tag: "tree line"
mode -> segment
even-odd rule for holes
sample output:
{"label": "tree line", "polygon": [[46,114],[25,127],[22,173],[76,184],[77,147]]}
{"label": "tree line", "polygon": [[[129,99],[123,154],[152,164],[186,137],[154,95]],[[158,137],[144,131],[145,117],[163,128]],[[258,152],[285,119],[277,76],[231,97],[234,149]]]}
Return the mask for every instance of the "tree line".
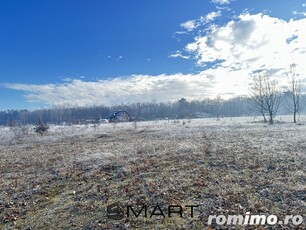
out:
{"label": "tree line", "polygon": [[[250,97],[238,97],[227,100],[225,100],[220,97],[212,99],[195,100],[189,101],[184,98],[182,98],[174,102],[162,103],[148,102],[150,103],[135,103],[126,105],[124,104],[113,106],[100,106],[84,107],[62,108],[52,108],[38,109],[33,111],[25,110],[14,110],[0,111],[0,124],[4,125],[12,123],[21,124],[36,124],[40,119],[51,124],[74,124],[95,123],[99,121],[99,119],[107,119],[115,112],[121,110],[127,110],[134,120],[145,120],[168,119],[201,118],[202,117],[213,117],[217,118],[226,117],[253,116],[258,115],[258,110],[254,102],[254,98]],[[288,112],[284,106],[280,106],[278,110],[281,114],[287,114]]]}
{"label": "tree line", "polygon": [[14,110],[0,111],[0,124],[4,125],[13,122],[24,124],[35,124],[40,119],[52,124],[61,124],[65,123],[70,124],[76,124],[90,122],[98,122],[99,119],[108,119],[115,111],[124,110],[128,111],[131,116],[136,120],[174,119],[189,118],[211,117],[232,116],[245,116],[254,115],[254,111],[251,111],[250,102],[251,99],[247,97],[239,97],[228,100],[223,100],[219,97],[212,99],[208,99],[187,101],[184,97],[175,102],[159,103],[153,102],[128,104],[128,105],[123,104],[114,106],[100,106],[84,107],[62,108],[54,108],[38,109],[33,111],[25,110]]}

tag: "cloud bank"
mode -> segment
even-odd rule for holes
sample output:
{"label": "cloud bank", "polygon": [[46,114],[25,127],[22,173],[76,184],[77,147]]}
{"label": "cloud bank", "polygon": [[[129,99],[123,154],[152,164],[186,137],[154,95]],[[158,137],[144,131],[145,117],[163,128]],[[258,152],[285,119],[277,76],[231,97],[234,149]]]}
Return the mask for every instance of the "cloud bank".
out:
{"label": "cloud bank", "polygon": [[[93,82],[88,82],[81,80],[65,79],[68,81],[57,84],[38,85],[34,84],[5,84],[6,87],[17,90],[24,91],[27,100],[54,106],[73,106],[110,105],[124,103],[143,102],[155,100],[159,102],[173,101],[183,97],[189,99],[201,99],[205,97],[214,97],[218,95],[224,98],[228,98],[240,95],[247,95],[252,75],[265,70],[284,85],[287,81],[286,74],[291,64],[295,64],[297,72],[302,78],[306,77],[305,59],[306,55],[306,18],[291,20],[287,21],[260,13],[254,14],[245,13],[222,25],[210,24],[208,28],[200,33],[181,51],[177,51],[169,57],[176,58],[194,59],[197,65],[203,67],[203,71],[199,73],[183,74],[163,74],[155,76],[147,75],[134,75],[123,78],[116,78],[109,80],[101,80]],[[212,20],[221,14],[221,12],[204,16],[200,19],[186,24],[186,30],[195,30],[200,22]]]}
{"label": "cloud bank", "polygon": [[203,67],[210,63],[216,63],[215,73],[222,69],[229,73],[233,71],[238,75],[245,74],[250,75],[254,73],[266,70],[272,75],[282,80],[290,64],[295,64],[297,72],[306,77],[304,60],[306,53],[306,31],[302,28],[306,28],[306,19],[293,20],[287,21],[261,14],[252,15],[248,14],[241,14],[235,21],[233,20],[222,26],[212,26],[205,35],[196,37],[193,42],[186,45],[185,49],[192,54],[198,65]]}
{"label": "cloud bank", "polygon": [[285,65],[288,66],[288,62],[295,62],[302,58],[305,53],[306,49],[305,41],[306,37],[306,31],[303,29],[306,25],[306,19],[294,20],[287,22],[280,19],[261,14],[252,15],[248,14],[243,14],[239,16],[237,21],[231,21],[223,26],[213,26],[204,36],[196,37],[194,42],[188,44],[185,49],[194,54],[198,65],[202,65],[209,62],[222,61],[222,67],[242,68],[244,66],[254,69],[265,68],[275,68],[275,66]]}
{"label": "cloud bank", "polygon": [[159,102],[172,101],[184,97],[190,99],[202,98],[211,95],[214,82],[214,77],[201,73],[196,75],[185,75],[181,74],[152,76],[144,75],[136,75],[126,78],[117,78],[109,80],[101,80],[94,82],[87,82],[80,80],[74,80],[57,84],[35,85],[37,84],[5,84],[9,88],[26,92],[26,100],[33,102],[41,102],[47,105],[60,106],[80,106],[103,105],[111,105],[124,103],[143,102],[149,102],[154,99]]}

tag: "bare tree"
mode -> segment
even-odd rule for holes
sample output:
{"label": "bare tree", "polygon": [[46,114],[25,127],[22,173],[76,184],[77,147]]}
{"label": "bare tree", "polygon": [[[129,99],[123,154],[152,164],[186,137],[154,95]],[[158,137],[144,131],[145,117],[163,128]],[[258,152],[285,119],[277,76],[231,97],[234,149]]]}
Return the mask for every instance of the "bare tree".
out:
{"label": "bare tree", "polygon": [[266,120],[265,113],[267,113],[269,117],[269,123],[273,125],[274,119],[274,118],[280,106],[281,99],[281,95],[279,87],[277,81],[271,79],[269,75],[267,73],[263,73],[253,77],[253,86],[251,89],[251,94],[252,98],[255,103],[256,107],[260,110],[260,112],[264,118],[265,122]]}
{"label": "bare tree", "polygon": [[288,77],[289,81],[288,89],[285,94],[286,109],[290,112],[293,113],[293,120],[295,124],[296,122],[296,115],[300,113],[303,109],[305,106],[305,99],[303,96],[302,86],[301,81],[298,77],[298,76],[295,72],[294,65],[292,64],[288,73]]}
{"label": "bare tree", "polygon": [[222,99],[220,95],[216,95],[218,96],[214,99],[215,109],[215,111],[217,118],[218,121],[220,119],[221,111]]}
{"label": "bare tree", "polygon": [[269,123],[272,124],[273,124],[273,120],[280,106],[281,98],[281,94],[277,81],[273,80],[271,80],[269,75],[265,74],[264,75],[264,109],[268,112],[269,116]]}
{"label": "bare tree", "polygon": [[251,93],[251,97],[255,107],[255,111],[256,109],[263,117],[264,122],[267,122],[266,115],[265,117],[264,96],[264,80],[263,76],[259,74],[253,77],[253,81],[251,89],[250,88]]}

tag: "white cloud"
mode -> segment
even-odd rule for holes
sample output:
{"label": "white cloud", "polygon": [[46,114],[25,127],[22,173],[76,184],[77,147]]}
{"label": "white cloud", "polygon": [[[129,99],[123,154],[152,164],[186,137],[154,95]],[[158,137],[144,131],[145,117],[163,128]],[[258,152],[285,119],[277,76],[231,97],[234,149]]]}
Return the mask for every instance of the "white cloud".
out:
{"label": "white cloud", "polygon": [[122,57],[121,55],[117,57],[116,60],[120,60],[123,59],[123,55]]}
{"label": "white cloud", "polygon": [[189,34],[185,31],[176,31],[175,34],[181,34],[179,35],[184,34]]}
{"label": "white cloud", "polygon": [[306,16],[306,12],[294,11],[292,11],[292,13],[293,15],[297,15]]}
{"label": "white cloud", "polygon": [[214,18],[220,17],[221,15],[221,11],[215,11],[217,12],[212,12],[206,15],[205,17],[201,18],[201,21],[207,23],[212,21],[216,19]]}
{"label": "white cloud", "polygon": [[213,63],[218,63],[212,71],[216,74],[223,71],[225,75],[231,75],[234,71],[238,78],[242,75],[247,78],[251,73],[261,70],[269,70],[272,75],[276,77],[284,76],[286,71],[291,63],[296,63],[298,72],[306,77],[304,60],[306,53],[306,32],[304,28],[306,28],[306,19],[293,20],[287,21],[261,14],[252,15],[248,14],[243,14],[238,17],[236,21],[231,21],[222,26],[214,26],[203,35],[195,38],[194,42],[187,44],[188,45],[184,48],[194,55],[198,65],[203,66]]}
{"label": "white cloud", "polygon": [[66,77],[62,79],[62,81],[69,82],[73,80],[72,78]]}
{"label": "white cloud", "polygon": [[225,4],[229,4],[232,0],[213,0],[211,1],[215,4],[223,4],[221,5]]}
{"label": "white cloud", "polygon": [[191,31],[197,28],[198,27],[197,24],[196,20],[189,20],[183,23],[181,23],[181,27],[182,27],[187,30],[190,31]]}
{"label": "white cloud", "polygon": [[[182,27],[188,31],[190,32],[198,28],[199,26],[204,25],[215,20],[216,18],[221,16],[221,10],[214,12],[211,12],[205,16],[201,16],[199,19],[189,20],[183,23],[181,23],[181,27]],[[178,34],[182,34],[185,32],[178,31],[180,32],[175,32]]]}
{"label": "white cloud", "polygon": [[190,57],[191,56],[183,55],[181,51],[177,51],[173,54],[169,55],[170,58],[175,58],[179,57],[185,59],[189,59]]}
{"label": "white cloud", "polygon": [[58,84],[47,84],[43,85],[31,84],[5,84],[7,88],[24,91],[26,99],[31,102],[38,102],[54,106],[75,106],[98,105],[110,105],[123,103],[142,102],[150,101],[154,98],[159,102],[177,100],[182,97],[189,99],[200,99],[208,96],[213,93],[211,90],[214,84],[214,77],[204,73],[194,74],[196,75],[189,74],[185,75],[181,74],[151,76],[147,75],[136,75],[126,78],[117,78],[109,80],[101,80],[93,82],[87,82],[80,80],[75,80]]}

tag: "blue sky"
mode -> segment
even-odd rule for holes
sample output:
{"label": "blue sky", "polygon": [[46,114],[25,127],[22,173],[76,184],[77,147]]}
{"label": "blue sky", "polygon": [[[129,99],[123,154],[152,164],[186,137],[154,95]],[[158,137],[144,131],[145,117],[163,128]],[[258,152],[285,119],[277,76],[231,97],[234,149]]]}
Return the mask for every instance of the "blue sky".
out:
{"label": "blue sky", "polygon": [[[271,28],[276,24],[275,35],[281,30],[281,26],[288,28],[287,38],[298,35],[296,49],[300,50],[299,56],[293,56],[283,62],[289,65],[304,54],[303,33],[302,28],[306,14],[305,1],[297,0],[233,0],[156,0],[152,1],[134,0],[64,0],[60,1],[52,0],[1,0],[0,5],[0,84],[0,109],[19,108],[34,108],[54,106],[65,106],[130,103],[140,101],[169,101],[178,99],[183,96],[189,99],[198,99],[220,95],[225,98],[237,95],[233,93],[239,91],[241,95],[245,94],[249,74],[243,66],[236,64],[246,61],[245,56],[234,60],[228,53],[228,45],[231,44],[230,50],[237,50],[241,53],[250,52],[250,58],[257,59],[258,55],[253,57],[248,42],[257,41],[261,35],[272,37],[267,27],[265,31],[258,30],[258,25],[271,23]],[[227,29],[231,30],[234,40],[220,41],[220,32]],[[244,33],[251,33],[254,39],[246,42],[244,48],[239,45]],[[279,76],[286,68],[285,64],[281,66],[266,66],[262,69],[277,69]],[[285,51],[275,58],[283,58],[287,51],[292,53],[294,47],[287,47],[280,47]],[[253,71],[263,66],[254,62],[247,67]],[[231,88],[225,81],[239,82],[233,86],[240,88]],[[274,47],[268,46],[261,52],[266,52],[270,47],[272,52]],[[235,77],[230,74],[235,65]],[[223,75],[229,76],[226,80]],[[277,19],[277,24],[272,22]],[[258,33],[258,38],[253,36]],[[226,62],[222,57],[226,56]]]}

